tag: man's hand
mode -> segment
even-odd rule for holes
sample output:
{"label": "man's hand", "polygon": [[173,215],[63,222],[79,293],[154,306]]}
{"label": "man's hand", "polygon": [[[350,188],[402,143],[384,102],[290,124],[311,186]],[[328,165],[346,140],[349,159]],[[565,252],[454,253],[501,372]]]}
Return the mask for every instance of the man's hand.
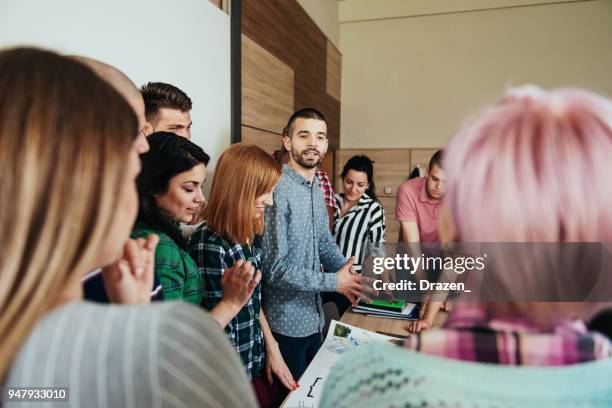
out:
{"label": "man's hand", "polygon": [[153,280],[156,247],[159,241],[159,237],[155,234],[151,234],[146,238],[130,239],[125,243],[121,259],[103,269],[102,272],[104,286],[109,299],[113,303],[129,304],[150,303]]}
{"label": "man's hand", "polygon": [[261,279],[261,272],[255,270],[251,263],[238,260],[232,267],[225,270],[221,279],[221,284],[223,295],[221,302],[225,303],[238,313],[251,297],[255,288],[259,283]]}
{"label": "man's hand", "polygon": [[361,299],[369,303],[371,300],[368,296],[368,294],[375,296],[379,293],[372,287],[374,280],[373,278],[368,278],[354,272],[353,265],[353,260],[352,256],[348,263],[343,266],[336,274],[337,278],[337,283],[336,292],[344,295],[354,305]]}
{"label": "man's hand", "polygon": [[420,319],[420,320],[413,321],[409,322],[406,328],[409,332],[414,333],[418,333],[429,328],[433,325],[433,321],[425,320]]}

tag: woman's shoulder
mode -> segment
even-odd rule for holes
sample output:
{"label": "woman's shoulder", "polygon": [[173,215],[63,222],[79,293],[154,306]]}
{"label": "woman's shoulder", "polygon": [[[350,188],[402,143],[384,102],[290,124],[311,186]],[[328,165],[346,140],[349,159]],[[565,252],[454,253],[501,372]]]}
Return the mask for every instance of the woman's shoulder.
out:
{"label": "woman's shoulder", "polygon": [[[15,361],[14,366],[31,373],[47,361],[57,361],[57,359],[87,359],[89,354],[105,348],[108,358],[125,349],[126,344],[137,340],[140,344],[158,340],[160,333],[172,337],[176,334],[167,328],[169,321],[185,321],[189,319],[198,321],[200,326],[214,327],[214,323],[200,310],[182,302],[162,302],[144,305],[125,305],[101,304],[85,301],[78,301],[60,307],[45,315],[37,324],[32,331]],[[58,372],[62,370],[61,365],[55,365],[44,368]],[[121,358],[132,358],[135,354],[130,354]],[[79,364],[78,369],[84,368]]]}
{"label": "woman's shoulder", "polygon": [[371,197],[365,193],[364,194],[361,200],[365,206],[371,210],[371,211],[375,211],[384,210],[382,205],[380,201]]}
{"label": "woman's shoulder", "polygon": [[[44,316],[39,322],[31,335],[36,336],[38,332],[54,332],[61,329],[82,328],[87,326],[88,330],[77,330],[88,336],[96,338],[95,331],[113,331],[115,326],[125,325],[128,319],[132,325],[144,325],[159,324],[161,329],[166,321],[191,320],[195,321],[194,327],[200,327],[204,329],[219,329],[215,321],[199,308],[185,302],[154,302],[150,304],[135,305],[102,304],[86,301],[77,301],[58,308]],[[75,333],[68,330],[71,336]],[[114,341],[119,338],[113,337]]]}
{"label": "woman's shoulder", "polygon": [[[612,369],[612,360],[585,363],[564,367],[520,367],[468,362],[428,355],[385,343],[377,343],[361,347],[342,359],[328,377],[323,389],[320,405],[362,407],[372,406],[384,399],[384,406],[421,406],[426,403],[435,406],[496,406],[519,407],[524,406],[526,401],[530,401],[532,406],[552,408],[562,406],[582,407],[611,406],[612,397],[610,393],[609,374]],[[360,386],[360,394],[348,391]]]}
{"label": "woman's shoulder", "polygon": [[160,244],[176,246],[178,249],[178,246],[170,236],[166,233],[160,230],[154,228],[141,222],[137,222],[132,230],[131,234],[131,238],[135,239],[138,238],[146,238],[151,234],[155,234],[159,236],[160,240]]}
{"label": "woman's shoulder", "polygon": [[[146,305],[104,305],[81,301],[61,307],[45,316],[34,329],[13,363],[8,379],[8,384],[21,385],[51,386],[55,384],[65,384],[70,387],[71,397],[89,395],[97,389],[99,399],[104,393],[109,400],[96,404],[102,406],[120,406],[127,393],[131,393],[146,406],[146,402],[156,398],[164,398],[165,392],[184,394],[189,401],[201,403],[196,396],[197,392],[184,384],[184,378],[196,379],[201,373],[214,372],[222,377],[228,388],[227,393],[233,393],[230,389],[232,383],[247,386],[240,362],[236,360],[226,338],[216,322],[202,309],[183,302],[163,302]],[[130,373],[148,373],[138,379],[138,392],[134,390],[133,378]],[[250,392],[238,397],[249,406]],[[106,388],[102,391],[98,388],[101,383]],[[218,399],[227,399],[222,395],[218,395]],[[126,381],[115,381],[121,377]],[[203,382],[202,388],[209,387]],[[165,370],[171,366],[173,371]]]}
{"label": "woman's shoulder", "polygon": [[218,233],[213,227],[209,225],[205,222],[195,231],[190,240],[190,248],[201,246],[205,246],[209,249],[214,248],[216,251],[219,247],[225,250],[234,246],[234,243],[228,240]]}

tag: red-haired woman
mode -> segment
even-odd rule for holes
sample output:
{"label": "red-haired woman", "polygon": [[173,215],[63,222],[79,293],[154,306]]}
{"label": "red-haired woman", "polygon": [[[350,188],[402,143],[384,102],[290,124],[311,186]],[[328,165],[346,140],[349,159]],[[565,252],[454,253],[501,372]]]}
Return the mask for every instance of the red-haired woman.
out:
{"label": "red-haired woman", "polygon": [[[218,309],[223,297],[222,281],[230,279],[224,271],[238,262],[249,262],[253,271],[261,268],[261,253],[259,237],[263,232],[265,208],[273,204],[273,190],[281,176],[280,166],[266,152],[254,145],[241,143],[230,146],[220,157],[216,167],[208,204],[204,213],[205,223],[193,233],[190,243],[190,254],[197,264],[204,279],[204,297],[202,304],[207,310]],[[273,405],[280,401],[271,401],[271,391],[276,389],[267,387],[263,375],[267,374],[268,385],[272,385],[272,374],[276,375],[286,388],[293,390],[297,385],[284,361],[261,309],[261,286],[257,285],[249,301],[244,305],[222,305],[232,317],[224,328],[244,365],[248,376],[253,381],[261,406]]]}

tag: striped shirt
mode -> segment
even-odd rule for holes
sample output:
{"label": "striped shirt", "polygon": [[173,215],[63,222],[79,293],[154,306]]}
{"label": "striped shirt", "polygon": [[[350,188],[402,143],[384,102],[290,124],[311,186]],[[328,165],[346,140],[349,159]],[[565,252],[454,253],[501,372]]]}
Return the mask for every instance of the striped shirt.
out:
{"label": "striped shirt", "polygon": [[[261,270],[261,251],[258,237],[252,246],[242,245],[219,236],[209,224],[205,223],[194,232],[190,241],[190,254],[196,262],[203,278],[204,288],[202,306],[208,310],[212,310],[222,299],[224,295],[221,280],[225,270],[232,267],[239,260],[250,261],[256,270]],[[260,375],[265,363],[265,350],[263,337],[260,324],[261,296],[261,283],[255,288],[251,297],[234,318],[230,320],[225,330],[232,344],[239,355],[250,379],[256,378]]]}
{"label": "striped shirt", "polygon": [[61,307],[49,313],[38,323],[18,354],[9,372],[5,386],[16,387],[68,386],[69,402],[48,404],[22,402],[5,405],[14,408],[37,407],[149,407],[153,408],[176,407],[256,407],[257,403],[240,361],[216,322],[203,310],[183,302],[158,303],[151,305],[126,306],[122,305],[102,305],[89,302],[79,301]]}
{"label": "striped shirt", "polygon": [[557,366],[575,364],[595,360],[612,358],[612,342],[602,334],[595,332],[589,332],[581,320],[560,320],[553,328],[546,330],[522,318],[490,318],[481,305],[464,302],[456,305],[443,329],[432,329],[406,338],[403,347],[425,353],[454,359],[508,365],[547,366]]}
{"label": "striped shirt", "polygon": [[357,272],[361,271],[365,253],[365,250],[369,244],[374,243],[384,242],[385,226],[385,215],[384,210],[378,202],[364,193],[357,203],[342,217],[340,212],[344,202],[344,194],[336,194],[336,206],[333,229],[334,238],[337,244],[346,258],[355,257],[354,267]]}

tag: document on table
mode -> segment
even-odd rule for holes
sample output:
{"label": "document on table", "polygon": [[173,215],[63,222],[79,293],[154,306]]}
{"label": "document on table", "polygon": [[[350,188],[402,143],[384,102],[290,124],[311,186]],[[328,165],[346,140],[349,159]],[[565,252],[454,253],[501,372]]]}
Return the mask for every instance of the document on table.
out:
{"label": "document on table", "polygon": [[397,343],[402,341],[402,339],[380,334],[333,320],[330,325],[327,335],[320,349],[300,379],[300,388],[290,393],[282,407],[287,408],[316,408],[327,376],[330,371],[342,356],[366,344],[374,342],[388,342]]}

